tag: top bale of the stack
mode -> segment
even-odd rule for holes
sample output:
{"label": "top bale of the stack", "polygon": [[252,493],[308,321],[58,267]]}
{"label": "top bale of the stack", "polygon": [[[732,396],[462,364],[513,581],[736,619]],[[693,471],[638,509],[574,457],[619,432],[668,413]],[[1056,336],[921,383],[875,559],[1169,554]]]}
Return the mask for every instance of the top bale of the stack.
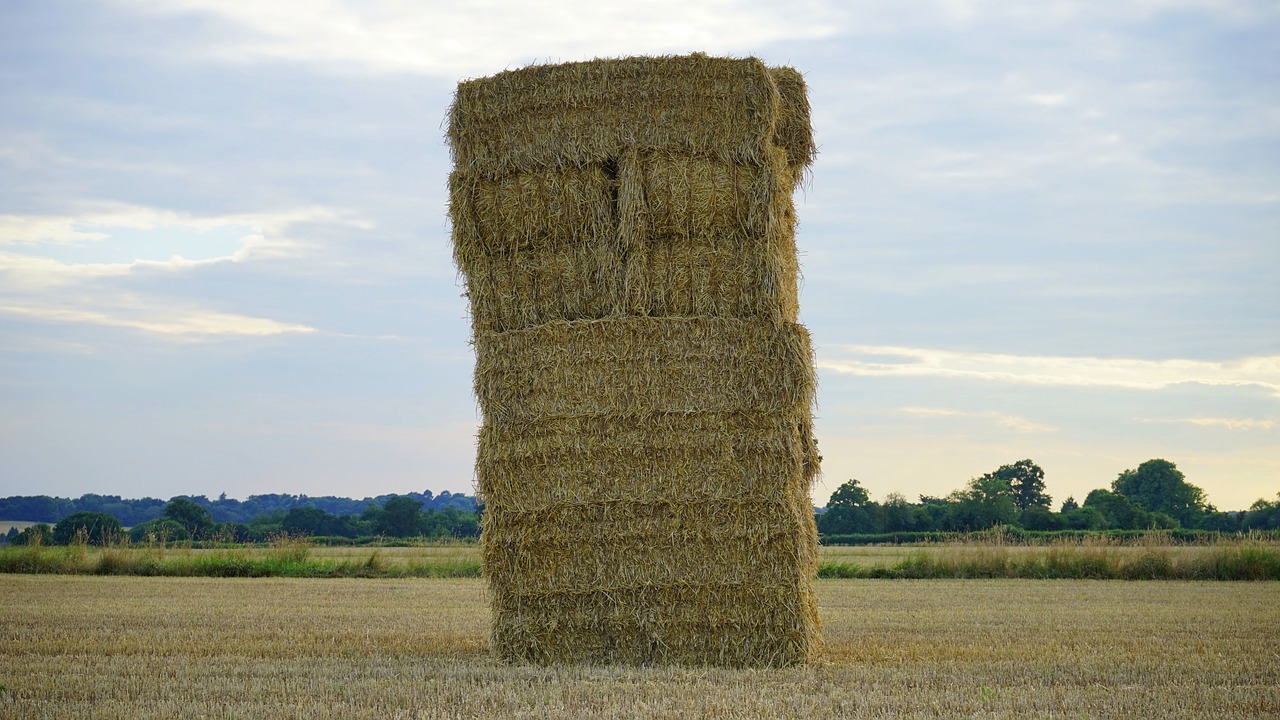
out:
{"label": "top bale of the stack", "polygon": [[554,65],[537,65],[460,83],[450,112],[449,137],[457,170],[495,178],[516,172],[543,172],[559,168],[612,162],[628,151],[656,151],[686,153],[734,163],[767,164],[774,162],[771,156],[781,150],[797,178],[815,154],[803,79],[793,68],[770,68],[756,58],[731,59],[695,54],[687,56],[636,57]]}

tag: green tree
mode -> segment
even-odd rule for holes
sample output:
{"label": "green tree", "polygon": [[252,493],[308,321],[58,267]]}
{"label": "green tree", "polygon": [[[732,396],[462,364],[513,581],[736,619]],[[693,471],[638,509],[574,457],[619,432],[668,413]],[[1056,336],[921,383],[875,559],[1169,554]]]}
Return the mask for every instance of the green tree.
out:
{"label": "green tree", "polygon": [[951,504],[945,522],[947,529],[963,531],[982,530],[990,528],[996,525],[1013,523],[1017,517],[1018,513],[1012,489],[1007,481],[991,473],[978,478],[971,479],[967,488],[953,492],[948,498]]}
{"label": "green tree", "polygon": [[377,518],[376,530],[381,534],[393,537],[411,537],[422,533],[425,516],[421,509],[424,503],[405,496],[396,496],[387,500]]}
{"label": "green tree", "polygon": [[888,495],[881,507],[883,520],[883,532],[909,532],[915,528],[915,520],[913,509],[904,496],[899,493],[893,492]]}
{"label": "green tree", "polygon": [[118,541],[124,537],[122,525],[118,519],[108,514],[99,512],[76,512],[60,520],[53,528],[53,541],[58,544],[69,544],[79,536],[83,537],[84,542],[91,545],[102,546]]}
{"label": "green tree", "polygon": [[984,478],[1000,480],[1008,484],[1012,492],[1012,498],[1018,510],[1025,510],[1031,507],[1041,507],[1048,508],[1051,502],[1051,497],[1045,493],[1044,471],[1030,459],[1024,459],[1014,463],[1001,466],[996,471],[986,474]]}
{"label": "green tree", "polygon": [[15,545],[26,545],[37,546],[46,544],[52,541],[53,530],[51,526],[46,523],[37,523],[25,528],[14,537],[11,542]]}
{"label": "green tree", "polygon": [[1090,492],[1086,498],[1082,509],[1093,509],[1104,519],[1106,529],[1146,529],[1151,526],[1151,515],[1139,507],[1125,496],[1105,489],[1095,489]]}
{"label": "green tree", "polygon": [[1153,513],[1160,512],[1172,517],[1186,527],[1196,527],[1203,516],[1209,510],[1203,490],[1186,482],[1184,475],[1173,462],[1161,459],[1152,459],[1143,463],[1135,470],[1124,470],[1112,484],[1112,491],[1125,497],[1142,509]]}
{"label": "green tree", "polygon": [[128,531],[130,541],[134,543],[164,543],[185,541],[191,539],[191,535],[185,526],[169,518],[162,517],[135,526]]}
{"label": "green tree", "polygon": [[281,522],[282,530],[291,535],[319,536],[333,534],[331,530],[333,522],[336,518],[323,510],[312,507],[298,507],[288,510]]}
{"label": "green tree", "polygon": [[1025,529],[1037,531],[1054,531],[1063,529],[1065,522],[1061,514],[1053,513],[1049,508],[1036,505],[1022,510],[1018,517],[1018,524]]}
{"label": "green tree", "polygon": [[1078,507],[1065,512],[1061,516],[1067,529],[1074,530],[1101,530],[1107,528],[1107,521],[1100,511],[1094,507]]}
{"label": "green tree", "polygon": [[1256,530],[1275,530],[1280,529],[1280,493],[1277,493],[1275,502],[1260,498],[1251,505],[1242,523],[1243,529]]}
{"label": "green tree", "polygon": [[179,497],[171,500],[164,508],[163,517],[172,520],[182,526],[187,532],[191,539],[201,539],[207,536],[212,529],[214,524],[212,516],[205,508],[188,499]]}
{"label": "green tree", "polygon": [[870,503],[870,496],[857,479],[850,479],[838,487],[831,495],[828,502],[828,509],[835,507],[864,507]]}
{"label": "green tree", "polygon": [[882,527],[878,521],[879,507],[869,499],[869,495],[856,479],[850,479],[839,486],[829,499],[826,511],[818,519],[818,530],[824,534],[876,533],[881,531]]}
{"label": "green tree", "polygon": [[1078,503],[1075,500],[1073,496],[1069,496],[1063,503],[1060,510],[1061,513],[1065,514],[1074,510],[1080,507]]}

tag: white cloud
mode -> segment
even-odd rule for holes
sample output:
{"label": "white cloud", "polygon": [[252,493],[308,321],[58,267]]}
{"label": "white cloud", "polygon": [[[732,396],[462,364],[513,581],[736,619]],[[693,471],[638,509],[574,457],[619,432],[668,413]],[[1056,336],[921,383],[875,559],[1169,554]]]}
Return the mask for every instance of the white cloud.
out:
{"label": "white cloud", "polygon": [[967,411],[948,408],[918,407],[904,407],[898,411],[913,415],[980,419],[990,421],[1000,427],[1006,428],[1022,434],[1053,432],[1058,428],[1022,417],[993,411]]}
{"label": "white cloud", "polygon": [[1146,359],[1016,355],[888,346],[850,345],[819,354],[818,367],[842,374],[877,377],[936,377],[1026,384],[1156,390],[1184,383],[1193,383],[1211,386],[1260,387],[1280,398],[1280,356],[1251,357],[1227,361],[1209,361],[1184,359],[1150,360]]}
{"label": "white cloud", "polygon": [[836,33],[843,6],[819,0],[781,5],[733,0],[654,0],[638,4],[571,0],[517,2],[419,3],[402,0],[280,0],[268,3],[211,0],[117,0],[149,13],[196,13],[216,16],[249,31],[216,46],[196,47],[191,51],[225,61],[288,60],[393,72],[421,73],[449,77],[491,73],[510,65],[537,60],[579,60],[597,56],[688,52],[692,50],[734,53],[779,40],[827,37]]}
{"label": "white cloud", "polygon": [[[282,236],[290,225],[306,222],[335,221],[358,227],[368,227],[370,223],[352,218],[346,211],[322,206],[303,207],[265,213],[248,213],[217,215],[199,215],[152,207],[110,202],[88,203],[67,215],[0,215],[0,245],[81,244],[109,239],[111,229],[154,230],[164,228],[176,228],[198,233],[230,226],[249,226],[256,229],[259,235]],[[259,236],[249,236],[247,240],[261,240]]]}
{"label": "white cloud", "polygon": [[1025,96],[1026,100],[1031,104],[1049,107],[1054,107],[1064,105],[1070,100],[1070,96],[1065,93],[1031,93]]}
{"label": "white cloud", "polygon": [[310,333],[316,330],[306,325],[283,323],[272,320],[200,309],[174,309],[154,305],[130,309],[114,308],[114,312],[106,312],[76,307],[41,307],[0,305],[0,313],[44,321],[88,324],[128,328],[166,336],[176,336],[186,339],[200,339],[215,336],[265,336],[289,333]]}
{"label": "white cloud", "polygon": [[1187,424],[1202,427],[1217,427],[1232,431],[1270,430],[1280,425],[1276,420],[1253,418],[1202,417],[1170,418],[1142,418],[1138,420],[1143,423],[1166,424]]}
{"label": "white cloud", "polygon": [[[363,228],[370,225],[336,209],[316,206],[275,212],[201,216],[127,204],[99,203],[79,212],[61,216],[0,215],[0,245],[20,252],[0,252],[0,314],[46,322],[84,324],[131,329],[173,338],[200,339],[221,336],[258,336],[314,332],[311,326],[207,308],[165,296],[130,293],[120,282],[140,272],[179,272],[210,265],[299,256],[312,248],[312,243],[295,237],[292,227],[301,223],[323,222]],[[202,235],[232,231],[232,245],[200,257],[169,254],[170,250],[204,249],[198,241]],[[83,260],[118,235],[130,235],[134,242],[116,250],[128,254],[127,260],[102,262]]]}
{"label": "white cloud", "polygon": [[[310,242],[295,237],[289,228],[300,223],[327,222],[365,229],[371,225],[340,210],[318,206],[272,212],[201,216],[147,207],[102,202],[81,212],[59,216],[0,215],[0,247],[22,248],[25,252],[0,252],[0,276],[4,276],[7,293],[0,289],[0,299],[18,289],[32,290],[61,286],[89,279],[126,275],[141,270],[177,271],[210,264],[299,256],[312,247]],[[104,262],[76,261],[75,249],[88,250],[127,230],[198,239],[204,234],[244,228],[234,250],[192,258],[170,250],[188,250],[185,244],[150,243],[146,248],[125,248],[138,252],[125,260]],[[71,260],[48,257],[46,253],[57,246],[70,250]],[[150,250],[152,257],[139,256]]]}

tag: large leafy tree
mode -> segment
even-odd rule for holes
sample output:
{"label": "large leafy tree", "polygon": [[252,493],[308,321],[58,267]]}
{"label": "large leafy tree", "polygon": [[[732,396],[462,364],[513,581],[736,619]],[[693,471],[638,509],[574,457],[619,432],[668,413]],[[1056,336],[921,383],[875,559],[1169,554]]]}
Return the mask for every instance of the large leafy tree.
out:
{"label": "large leafy tree", "polygon": [[1135,470],[1127,469],[1112,484],[1113,492],[1122,495],[1139,507],[1153,513],[1163,513],[1177,520],[1185,527],[1195,527],[1209,509],[1203,490],[1187,482],[1183,474],[1173,462],[1161,459],[1152,459],[1143,463]]}
{"label": "large leafy tree", "polygon": [[955,491],[948,496],[948,501],[952,504],[948,511],[946,522],[948,529],[964,531],[987,529],[1000,524],[1011,524],[1017,517],[1018,513],[1012,490],[1007,482],[990,474],[971,479],[968,486],[964,489]]}
{"label": "large leafy tree", "polygon": [[878,520],[878,506],[870,500],[869,495],[856,479],[850,479],[838,487],[830,497],[826,511],[818,519],[818,529],[825,534],[870,533],[878,532],[883,528]]}
{"label": "large leafy tree", "polygon": [[882,505],[883,527],[884,532],[901,532],[914,530],[915,524],[915,519],[912,507],[902,494],[894,492],[889,494]]}
{"label": "large leafy tree", "polygon": [[182,526],[187,532],[191,539],[200,539],[206,537],[213,528],[214,521],[212,516],[208,510],[196,503],[186,498],[178,497],[171,500],[166,505],[163,511],[163,517],[173,521]]}
{"label": "large leafy tree", "polygon": [[292,535],[316,536],[334,534],[332,530],[337,518],[321,509],[312,507],[297,507],[289,510],[285,515],[281,523],[283,531]]}
{"label": "large leafy tree", "polygon": [[379,533],[394,537],[411,537],[422,533],[425,516],[422,510],[423,502],[404,496],[396,496],[386,501],[376,519],[375,528]]}
{"label": "large leafy tree", "polygon": [[1052,498],[1045,493],[1044,470],[1030,459],[1023,459],[1011,464],[1004,465],[992,472],[984,475],[984,479],[995,479],[1007,483],[1012,493],[1012,498],[1019,511],[1024,511],[1030,508],[1049,508]]}
{"label": "large leafy tree", "polygon": [[1099,488],[1091,491],[1086,497],[1083,508],[1095,511],[1102,519],[1106,528],[1115,529],[1142,529],[1146,520],[1146,514],[1124,495],[1104,489]]}
{"label": "large leafy tree", "polygon": [[53,541],[59,544],[68,544],[78,538],[91,545],[103,546],[119,540],[124,536],[122,525],[118,519],[109,514],[97,512],[76,512],[62,519],[53,527]]}
{"label": "large leafy tree", "polygon": [[1244,520],[1244,525],[1247,529],[1266,530],[1273,530],[1280,529],[1280,493],[1277,493],[1275,502],[1264,499],[1259,499],[1252,504]]}

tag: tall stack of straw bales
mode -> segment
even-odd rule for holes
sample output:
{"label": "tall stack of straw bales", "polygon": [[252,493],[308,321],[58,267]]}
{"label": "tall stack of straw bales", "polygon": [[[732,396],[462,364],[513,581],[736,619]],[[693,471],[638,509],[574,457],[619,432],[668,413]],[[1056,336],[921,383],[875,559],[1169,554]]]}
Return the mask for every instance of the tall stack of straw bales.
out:
{"label": "tall stack of straw bales", "polygon": [[811,430],[814,377],[809,335],[797,321],[797,272],[792,195],[814,153],[804,83],[797,72],[752,60],[691,57],[626,58],[527,68],[459,83],[448,132],[456,165],[449,182],[455,258],[467,284],[476,353],[475,388],[483,415],[477,459],[478,490],[486,503],[481,549],[493,607],[492,646],[501,658],[517,661],[782,665],[805,661],[816,645],[818,620],[811,582],[816,570],[816,537],[808,491],[818,461]]}

